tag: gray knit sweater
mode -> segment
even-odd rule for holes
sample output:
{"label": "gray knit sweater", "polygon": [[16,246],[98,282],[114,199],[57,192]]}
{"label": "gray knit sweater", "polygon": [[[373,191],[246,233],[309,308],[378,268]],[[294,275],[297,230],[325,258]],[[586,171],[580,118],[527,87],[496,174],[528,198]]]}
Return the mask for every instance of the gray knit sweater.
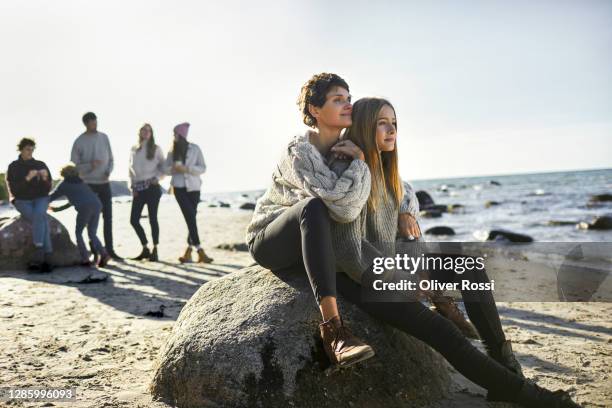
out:
{"label": "gray knit sweater", "polygon": [[[320,197],[328,208],[331,218],[339,224],[351,222],[358,218],[369,197],[371,178],[367,164],[361,160],[343,161],[333,160],[331,154],[324,158],[310,141],[310,137],[314,131],[309,131],[292,139],[284,151],[272,175],[272,183],[263,196],[258,199],[252,219],[246,230],[246,242],[250,243],[259,232],[287,209],[298,202],[309,197]],[[409,195],[405,194],[401,207],[402,212],[418,213],[418,203],[415,208],[416,199],[411,200]],[[334,171],[329,167],[332,163],[336,163]]]}
{"label": "gray knit sweater", "polygon": [[[392,193],[388,192],[386,198],[382,187],[379,191],[377,206],[374,211],[369,211],[367,205],[364,206],[358,218],[349,223],[342,223],[332,222],[331,228],[332,234],[332,243],[336,259],[337,270],[345,273],[354,280],[360,284],[363,273],[373,264],[375,257],[394,257],[396,250],[395,243],[398,231],[398,222],[399,214],[407,212],[417,218],[419,211],[419,206],[414,190],[410,184],[403,182],[404,196],[400,206],[392,198]],[[341,173],[346,167],[346,162],[338,161],[332,165],[332,170],[337,173]]]}
{"label": "gray knit sweater", "polygon": [[252,219],[246,230],[246,240],[249,244],[258,233],[287,209],[298,202],[309,197],[318,197],[322,199],[329,211],[331,218],[341,223],[350,222],[358,216],[370,193],[370,174],[367,164],[363,161],[358,159],[351,161],[345,171],[339,175],[333,172],[328,165],[328,158],[323,157],[310,140],[310,136],[315,132],[308,130],[305,135],[296,136],[290,142],[284,151],[272,175],[272,183],[263,196],[258,199]]}

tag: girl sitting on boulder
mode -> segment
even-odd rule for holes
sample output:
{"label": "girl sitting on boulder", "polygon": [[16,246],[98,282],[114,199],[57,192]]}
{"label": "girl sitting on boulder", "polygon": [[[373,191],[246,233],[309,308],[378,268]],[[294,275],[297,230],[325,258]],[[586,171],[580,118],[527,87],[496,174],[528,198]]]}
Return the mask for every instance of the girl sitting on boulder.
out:
{"label": "girl sitting on boulder", "polygon": [[93,251],[101,255],[97,265],[104,268],[110,259],[110,256],[97,237],[97,231],[102,205],[100,199],[80,177],[74,164],[68,164],[61,169],[61,175],[63,179],[49,196],[49,203],[64,196],[68,199],[69,203],[63,206],[55,208],[49,207],[52,211],[60,211],[74,205],[77,212],[76,226],[75,233],[78,247],[81,257],[81,264],[84,266],[91,266],[90,255],[85,245],[82,234],[86,227]]}
{"label": "girl sitting on boulder", "polygon": [[[398,229],[398,219],[403,200],[403,187],[399,176],[396,139],[397,126],[395,110],[388,101],[378,98],[364,98],[354,104],[352,114],[352,124],[341,141],[335,146],[355,145],[362,149],[371,175],[371,192],[358,217],[348,223],[332,222],[332,243],[338,266],[342,273],[337,274],[336,288],[345,298],[376,318],[389,324],[423,341],[439,352],[461,373],[472,381],[488,390],[487,400],[516,402],[526,407],[551,408],[572,408],[579,407],[564,390],[553,392],[539,387],[525,379],[510,346],[504,335],[496,305],[490,291],[462,291],[467,312],[484,343],[487,354],[480,352],[450,320],[432,311],[420,302],[412,300],[399,301],[382,296],[375,300],[363,298],[376,275],[372,271],[373,258],[388,256],[385,244],[391,243],[392,257],[396,254],[395,238],[402,233]],[[429,271],[431,277],[442,282],[450,282],[468,279],[472,282],[490,282],[484,269],[468,269],[461,275],[453,271],[437,270]],[[344,174],[353,163],[339,159],[332,164],[332,169],[338,174]],[[333,349],[328,349],[328,354],[333,358]],[[338,343],[331,343],[338,349]]]}

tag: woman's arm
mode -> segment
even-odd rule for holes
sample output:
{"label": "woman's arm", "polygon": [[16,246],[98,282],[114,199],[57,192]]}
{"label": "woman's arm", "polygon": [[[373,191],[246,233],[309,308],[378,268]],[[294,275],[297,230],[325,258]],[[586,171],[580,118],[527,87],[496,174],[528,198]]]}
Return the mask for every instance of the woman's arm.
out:
{"label": "woman's arm", "polygon": [[158,180],[159,180],[163,179],[166,173],[166,162],[162,148],[159,146],[157,146],[155,159],[157,162],[157,176]]}
{"label": "woman's arm", "polygon": [[206,166],[201,149],[197,145],[193,144],[192,145],[194,149],[194,153],[196,156],[196,160],[194,164],[187,167],[187,173],[198,176],[206,172]]}
{"label": "woman's arm", "polygon": [[290,186],[304,190],[308,195],[321,198],[329,209],[330,215],[336,221],[342,223],[350,222],[356,219],[367,201],[370,193],[371,177],[367,164],[363,161],[358,159],[353,160],[345,171],[339,176],[330,169],[314,146],[306,142],[290,143],[286,156],[281,162],[277,169],[278,177],[287,182]]}

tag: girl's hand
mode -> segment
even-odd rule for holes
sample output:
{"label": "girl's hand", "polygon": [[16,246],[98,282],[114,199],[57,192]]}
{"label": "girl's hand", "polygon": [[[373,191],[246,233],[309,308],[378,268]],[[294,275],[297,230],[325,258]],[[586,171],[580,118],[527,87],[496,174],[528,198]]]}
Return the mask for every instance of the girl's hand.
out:
{"label": "girl's hand", "polygon": [[415,218],[411,214],[407,213],[399,214],[398,223],[398,228],[399,232],[402,237],[417,239],[421,236],[421,231],[419,226]]}
{"label": "girl's hand", "polygon": [[339,158],[350,158],[355,159],[366,160],[363,151],[355,144],[349,140],[342,140],[334,145],[330,150]]}

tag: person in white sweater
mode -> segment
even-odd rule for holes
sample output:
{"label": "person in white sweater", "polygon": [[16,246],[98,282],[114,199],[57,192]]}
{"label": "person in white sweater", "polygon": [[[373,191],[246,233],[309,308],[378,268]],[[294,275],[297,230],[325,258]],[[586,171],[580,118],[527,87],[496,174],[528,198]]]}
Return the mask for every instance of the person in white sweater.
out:
{"label": "person in white sweater", "polygon": [[[246,230],[246,239],[251,256],[261,265],[273,271],[295,266],[305,269],[309,279],[323,319],[320,329],[325,350],[330,360],[343,368],[374,356],[372,348],[354,336],[343,323],[338,310],[336,299],[336,262],[332,244],[330,225],[332,219],[341,223],[350,223],[358,217],[370,194],[370,173],[361,149],[350,141],[340,141],[341,132],[351,125],[352,106],[348,83],[336,74],[322,73],[313,76],[302,88],[299,103],[304,123],[314,129],[292,139],[286,148],[272,175],[272,184],[257,202],[253,217]],[[339,155],[350,157],[351,162],[342,174],[335,174],[328,165]],[[408,201],[402,199],[402,208],[407,211]]]}
{"label": "person in white sweater", "polygon": [[[158,215],[158,208],[162,193],[159,181],[164,177],[165,165],[165,159],[162,149],[155,142],[153,130],[150,124],[146,123],[139,130],[138,144],[132,147],[129,162],[129,176],[133,197],[131,211],[130,222],[136,233],[142,245],[142,252],[133,260],[143,260],[158,261],[159,230]],[[148,247],[148,241],[144,230],[140,222],[141,217],[145,204],[147,208],[153,243],[152,251]]]}
{"label": "person in white sweater", "polygon": [[178,258],[181,263],[187,263],[192,262],[192,248],[196,249],[198,256],[198,263],[210,263],[214,260],[207,255],[201,245],[196,219],[198,202],[200,202],[201,186],[201,175],[205,173],[206,166],[202,152],[198,145],[187,141],[190,124],[186,122],[174,127],[174,140],[172,149],[168,154],[166,161],[166,171],[172,175],[171,184],[173,192],[185,219],[188,229],[187,248],[184,254]]}

